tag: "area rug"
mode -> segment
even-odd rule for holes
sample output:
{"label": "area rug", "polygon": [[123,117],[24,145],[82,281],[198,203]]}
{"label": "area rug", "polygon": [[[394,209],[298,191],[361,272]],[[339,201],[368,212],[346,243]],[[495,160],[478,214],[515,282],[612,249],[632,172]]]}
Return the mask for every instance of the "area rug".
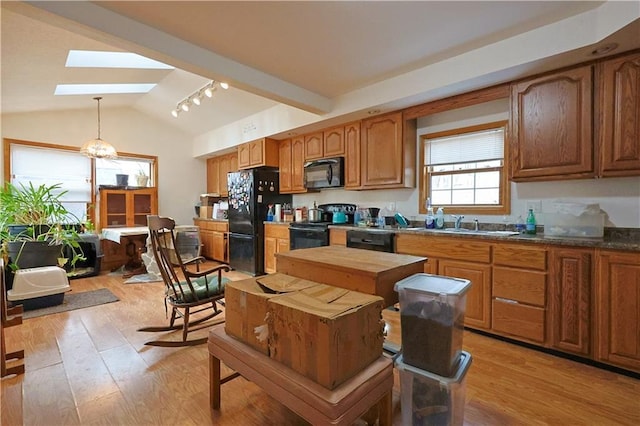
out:
{"label": "area rug", "polygon": [[34,310],[30,310],[24,311],[22,317],[26,319],[57,313],[84,308],[115,302],[120,300],[108,289],[102,287],[101,289],[76,293],[71,292],[65,294],[63,303],[62,304]]}
{"label": "area rug", "polygon": [[143,274],[135,275],[124,281],[124,284],[147,283],[160,282],[162,282],[162,278],[159,276],[154,274],[150,274],[146,273],[148,274]]}

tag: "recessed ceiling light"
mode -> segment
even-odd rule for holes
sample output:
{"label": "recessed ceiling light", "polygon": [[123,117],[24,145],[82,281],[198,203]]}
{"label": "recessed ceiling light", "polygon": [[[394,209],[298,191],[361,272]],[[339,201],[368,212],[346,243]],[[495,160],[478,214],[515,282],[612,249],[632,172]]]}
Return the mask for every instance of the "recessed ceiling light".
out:
{"label": "recessed ceiling light", "polygon": [[151,69],[175,69],[171,66],[130,52],[89,51],[79,50],[70,50],[66,62],[66,67],[114,68]]}
{"label": "recessed ceiling light", "polygon": [[157,85],[154,83],[143,83],[139,84],[57,84],[54,94],[57,95],[76,95],[99,94],[124,94],[147,93]]}
{"label": "recessed ceiling light", "polygon": [[591,52],[591,55],[596,56],[600,56],[611,52],[617,48],[619,44],[615,43],[611,43],[606,45],[599,47],[595,49]]}

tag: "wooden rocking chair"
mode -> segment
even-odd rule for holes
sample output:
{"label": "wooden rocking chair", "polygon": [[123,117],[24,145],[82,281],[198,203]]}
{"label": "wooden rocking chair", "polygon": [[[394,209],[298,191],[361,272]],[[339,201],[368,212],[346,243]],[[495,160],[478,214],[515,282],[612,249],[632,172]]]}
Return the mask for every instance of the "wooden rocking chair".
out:
{"label": "wooden rocking chair", "polygon": [[[223,322],[225,320],[206,322],[222,312],[217,304],[223,305],[225,279],[221,276],[223,271],[231,271],[227,265],[220,265],[205,271],[200,271],[199,266],[205,259],[199,256],[183,262],[178,251],[173,249],[176,245],[176,238],[174,232],[175,222],[172,218],[149,215],[147,219],[153,253],[165,285],[165,310],[170,305],[172,310],[169,326],[139,328],[138,331],[151,332],[169,331],[182,329],[182,341],[175,341],[157,340],[146,342],[145,345],[169,347],[191,346],[206,343],[207,337],[192,340],[188,340],[188,333]],[[191,321],[191,315],[210,310],[208,314]],[[183,274],[184,280],[179,279],[176,268]],[[179,316],[182,320],[182,324],[174,324]],[[191,265],[196,265],[196,271],[186,268]]]}

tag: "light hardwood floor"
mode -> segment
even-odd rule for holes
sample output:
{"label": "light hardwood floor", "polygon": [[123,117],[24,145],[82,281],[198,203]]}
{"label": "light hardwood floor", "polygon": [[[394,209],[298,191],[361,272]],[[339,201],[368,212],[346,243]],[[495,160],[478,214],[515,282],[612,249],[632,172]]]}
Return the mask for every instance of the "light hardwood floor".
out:
{"label": "light hardwood floor", "polygon": [[[121,277],[105,275],[71,281],[73,291],[77,292],[106,287],[120,298],[119,302],[26,320],[21,326],[6,329],[9,351],[24,347],[26,374],[2,379],[1,425],[71,425],[82,424],[147,425],[279,425],[306,424],[302,420],[251,383],[240,378],[223,385],[222,408],[219,412],[210,411],[208,403],[208,356],[206,345],[188,348],[164,348],[143,346],[154,334],[136,332],[138,327],[165,323],[162,283],[124,284]],[[640,424],[640,381],[624,376],[465,331],[464,349],[472,354],[473,362],[466,378],[465,425],[636,425]],[[397,375],[394,391],[394,425],[401,425],[399,385]],[[243,279],[243,274],[230,272],[229,279]]]}

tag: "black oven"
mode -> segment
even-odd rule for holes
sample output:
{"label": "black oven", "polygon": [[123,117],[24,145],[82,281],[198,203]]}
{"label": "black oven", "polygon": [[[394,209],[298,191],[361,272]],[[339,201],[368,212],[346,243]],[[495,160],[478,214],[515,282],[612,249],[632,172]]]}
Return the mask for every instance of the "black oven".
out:
{"label": "black oven", "polygon": [[290,248],[291,250],[324,246],[329,246],[329,234],[328,223],[321,222],[317,223],[304,223],[292,223],[289,228],[290,242]]}

